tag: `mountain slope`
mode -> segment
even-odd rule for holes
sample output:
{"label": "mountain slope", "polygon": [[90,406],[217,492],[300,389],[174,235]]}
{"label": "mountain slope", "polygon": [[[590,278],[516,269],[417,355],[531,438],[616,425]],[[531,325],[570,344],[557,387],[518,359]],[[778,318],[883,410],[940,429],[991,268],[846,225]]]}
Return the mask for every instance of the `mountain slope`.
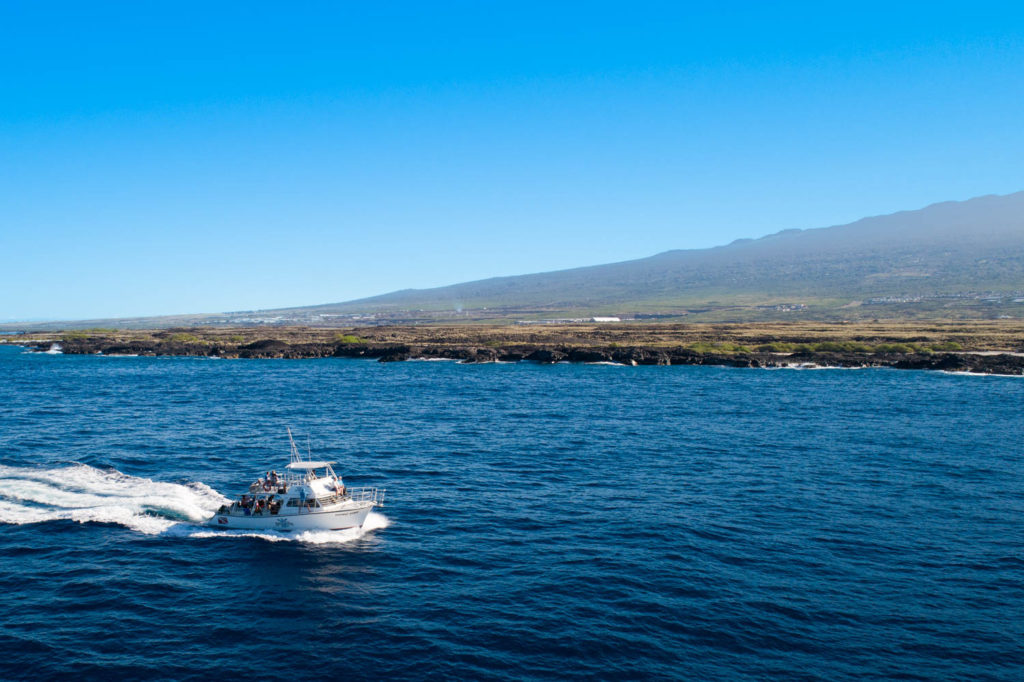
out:
{"label": "mountain slope", "polygon": [[493,307],[564,309],[625,306],[639,309],[707,303],[752,302],[799,298],[856,300],[882,297],[935,296],[992,290],[1009,291],[1024,289],[1024,191],[1010,195],[981,197],[962,202],[944,202],[919,210],[862,219],[848,225],[807,230],[789,230],[755,240],[743,240],[711,249],[670,251],[638,260],[545,273],[489,279],[424,290],[405,290],[351,302],[305,308],[341,313],[420,309],[429,310]]}
{"label": "mountain slope", "polygon": [[[847,225],[805,230],[791,230],[710,249],[669,251],[642,259],[552,272],[487,279],[431,289],[405,290],[348,302],[263,311],[108,320],[38,323],[30,327],[42,329],[107,326],[149,328],[201,325],[252,325],[275,324],[328,325],[423,322],[472,319],[485,320],[648,314],[669,317],[688,314],[689,319],[743,321],[791,319],[794,311],[809,319],[980,317],[1024,317],[1024,191],[1014,194],[935,204],[922,209],[866,218]],[[6,324],[0,330],[25,328],[24,324]]]}

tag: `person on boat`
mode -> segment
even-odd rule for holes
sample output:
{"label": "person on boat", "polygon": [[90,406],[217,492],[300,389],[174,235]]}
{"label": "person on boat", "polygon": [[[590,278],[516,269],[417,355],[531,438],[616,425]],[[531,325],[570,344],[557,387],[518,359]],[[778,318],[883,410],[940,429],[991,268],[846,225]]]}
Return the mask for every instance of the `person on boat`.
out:
{"label": "person on boat", "polygon": [[300,512],[305,505],[306,499],[306,492],[304,488],[300,488],[299,495],[299,508]]}
{"label": "person on boat", "polygon": [[275,487],[278,485],[279,479],[278,475],[276,471],[277,470],[273,470],[269,473],[268,478],[272,486]]}

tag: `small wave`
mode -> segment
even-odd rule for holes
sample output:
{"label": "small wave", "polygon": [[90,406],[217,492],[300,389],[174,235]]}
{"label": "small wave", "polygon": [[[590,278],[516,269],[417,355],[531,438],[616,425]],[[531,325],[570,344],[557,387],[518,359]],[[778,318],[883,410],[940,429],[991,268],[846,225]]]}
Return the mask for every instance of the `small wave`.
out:
{"label": "small wave", "polygon": [[1024,378],[1024,375],[1003,374],[978,372],[962,371],[939,370],[943,374],[954,376],[988,377],[993,377],[1017,379]]}
{"label": "small wave", "polygon": [[835,365],[821,365],[814,363],[791,363],[774,366],[764,367],[761,369],[772,370],[790,370],[805,371],[828,370],[854,370],[871,369],[871,367],[865,366],[854,366],[850,367]]}
{"label": "small wave", "polygon": [[44,351],[45,354],[63,354],[62,346],[58,343],[52,343],[48,350]]}

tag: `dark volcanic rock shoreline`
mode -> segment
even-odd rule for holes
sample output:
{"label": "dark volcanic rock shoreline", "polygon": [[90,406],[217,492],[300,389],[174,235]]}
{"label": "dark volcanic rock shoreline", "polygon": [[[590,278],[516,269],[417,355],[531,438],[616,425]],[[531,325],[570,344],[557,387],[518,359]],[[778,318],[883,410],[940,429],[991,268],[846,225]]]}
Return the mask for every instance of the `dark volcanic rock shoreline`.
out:
{"label": "dark volcanic rock shoreline", "polygon": [[[754,351],[729,353],[701,352],[682,347],[669,348],[636,346],[614,347],[585,347],[550,344],[505,346],[494,344],[484,346],[389,343],[293,343],[272,339],[264,339],[241,345],[163,340],[143,340],[121,341],[99,337],[60,340],[61,349],[66,354],[82,354],[207,357],[257,359],[363,358],[389,362],[417,359],[446,359],[469,363],[510,362],[525,361],[546,364],[561,362],[580,363],[613,363],[625,365],[707,365],[760,368],[812,367],[864,368],[869,367],[967,372],[983,374],[1024,375],[1024,357],[1015,354],[937,353],[869,353],[813,351],[786,354]],[[39,351],[49,350],[50,342],[32,349]]]}

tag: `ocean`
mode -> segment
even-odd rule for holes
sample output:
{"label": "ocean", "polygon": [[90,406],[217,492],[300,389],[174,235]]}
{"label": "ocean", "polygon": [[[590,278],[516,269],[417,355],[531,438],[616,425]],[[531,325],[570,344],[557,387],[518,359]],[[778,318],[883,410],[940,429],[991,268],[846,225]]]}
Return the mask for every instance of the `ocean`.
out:
{"label": "ocean", "polygon": [[[1023,679],[1024,675],[1024,379],[887,370],[768,370],[709,367],[644,367],[337,360],[233,360],[42,355],[0,346],[0,679],[184,679],[311,678],[447,680],[602,679]],[[218,506],[264,472],[288,462],[287,426],[319,457],[335,460],[347,484],[386,487],[386,501],[361,532],[287,534],[222,532],[202,525]]]}

